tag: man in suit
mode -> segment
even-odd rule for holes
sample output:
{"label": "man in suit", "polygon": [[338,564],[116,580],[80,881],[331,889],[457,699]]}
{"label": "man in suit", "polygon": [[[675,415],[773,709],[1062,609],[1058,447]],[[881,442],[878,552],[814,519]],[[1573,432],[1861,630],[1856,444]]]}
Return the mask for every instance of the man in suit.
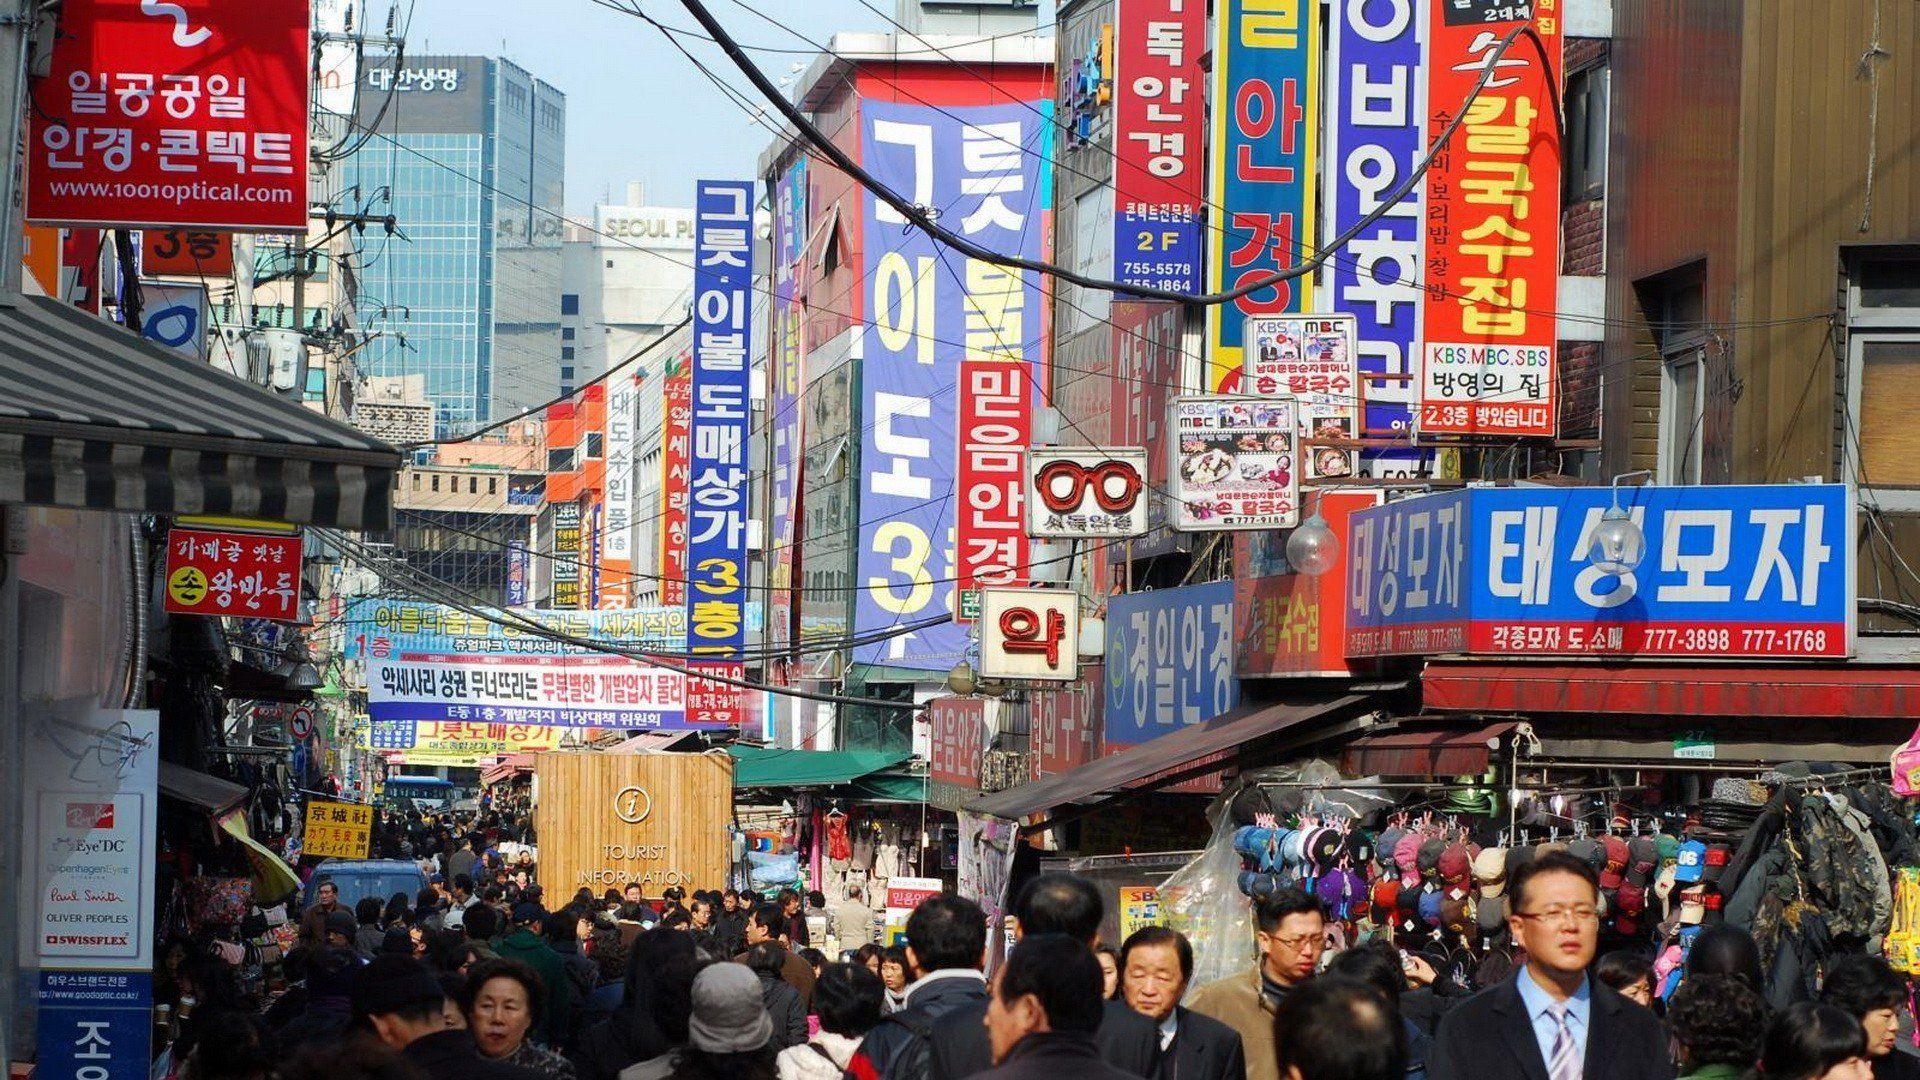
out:
{"label": "man in suit", "polygon": [[1133,1076],[1104,1061],[1093,1034],[1105,1021],[1101,1001],[1102,969],[1085,943],[1060,933],[1024,935],[996,979],[983,1021],[995,1067],[978,1075],[977,1080],[1127,1080]]}
{"label": "man in suit", "polygon": [[[1098,889],[1090,880],[1070,873],[1057,872],[1038,875],[1023,888],[1012,909],[1018,938],[1041,934],[1062,934],[1092,949],[1098,945],[1105,904]],[[988,1003],[984,1000],[959,1008],[935,1022],[932,1031],[931,1080],[964,1080],[993,1066],[994,1060],[984,1022]],[[1102,1058],[1110,1065],[1143,1080],[1155,1076],[1160,1056],[1158,1025],[1119,1001],[1107,1001],[1094,1038]]]}
{"label": "man in suit", "polygon": [[1255,937],[1260,956],[1258,963],[1240,973],[1223,978],[1197,989],[1189,1003],[1193,1012],[1214,1018],[1239,1033],[1243,1044],[1248,1080],[1281,1080],[1274,1052],[1274,1021],[1277,1010],[1294,991],[1312,977],[1325,946],[1325,920],[1317,900],[1297,888],[1283,888],[1254,902]]}
{"label": "man in suit", "polygon": [[1194,1013],[1179,1004],[1192,977],[1193,954],[1190,942],[1179,932],[1166,927],[1150,926],[1137,931],[1124,942],[1119,958],[1122,997],[1129,1006],[1157,1024],[1161,1057],[1157,1080],[1245,1080],[1246,1068],[1241,1036],[1231,1028],[1213,1018]]}
{"label": "man in suit", "polygon": [[1597,950],[1599,889],[1596,873],[1586,861],[1554,851],[1511,873],[1509,926],[1515,940],[1524,947],[1527,961],[1512,979],[1486,991],[1454,1009],[1440,1024],[1428,1067],[1432,1080],[1668,1080],[1673,1076],[1664,1030],[1650,1011],[1627,1000],[1587,973]]}

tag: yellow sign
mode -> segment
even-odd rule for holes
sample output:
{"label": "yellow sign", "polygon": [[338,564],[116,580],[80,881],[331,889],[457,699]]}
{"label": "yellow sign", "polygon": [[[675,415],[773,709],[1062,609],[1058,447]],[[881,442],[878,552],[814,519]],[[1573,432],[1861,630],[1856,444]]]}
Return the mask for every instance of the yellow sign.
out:
{"label": "yellow sign", "polygon": [[373,809],[369,806],[311,799],[307,805],[303,853],[308,856],[366,859],[369,854]]}
{"label": "yellow sign", "polygon": [[1124,942],[1134,931],[1153,925],[1161,925],[1163,921],[1157,887],[1122,887],[1119,891],[1119,907],[1120,939]]}
{"label": "yellow sign", "polygon": [[170,597],[178,604],[185,606],[195,606],[205,597],[208,586],[208,579],[201,570],[193,566],[183,566],[174,572],[168,580],[168,589]]}
{"label": "yellow sign", "polygon": [[[558,749],[564,728],[552,726],[450,721],[422,721],[413,725],[413,741],[409,747],[390,744],[374,746],[371,726],[362,732],[360,745],[364,748],[400,752],[410,764],[474,765],[481,760],[515,753]],[[443,759],[430,762],[428,758]]]}

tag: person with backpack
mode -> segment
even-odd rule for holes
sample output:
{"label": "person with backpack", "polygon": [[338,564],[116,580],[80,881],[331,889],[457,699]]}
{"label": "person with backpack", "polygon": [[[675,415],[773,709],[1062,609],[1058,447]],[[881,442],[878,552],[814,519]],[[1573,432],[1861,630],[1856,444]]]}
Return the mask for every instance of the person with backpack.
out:
{"label": "person with backpack", "polygon": [[877,976],[863,966],[835,962],[824,967],[816,983],[815,1004],[821,1031],[809,1041],[782,1051],[776,1061],[780,1080],[842,1080],[866,1036],[881,1020],[881,983]]}
{"label": "person with backpack", "polygon": [[986,941],[986,916],[979,904],[953,894],[943,894],[925,899],[910,915],[905,928],[908,958],[918,977],[907,989],[906,1007],[889,1015],[869,1032],[847,1071],[864,1076],[867,1069],[880,1080],[924,1080],[931,1075],[932,1041],[935,1022],[962,1008],[985,1005],[989,997],[984,972]]}

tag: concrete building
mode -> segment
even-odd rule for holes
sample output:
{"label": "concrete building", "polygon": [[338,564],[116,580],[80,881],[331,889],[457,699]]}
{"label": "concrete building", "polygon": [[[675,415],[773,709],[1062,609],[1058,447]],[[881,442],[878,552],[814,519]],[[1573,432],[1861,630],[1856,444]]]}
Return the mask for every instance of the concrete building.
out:
{"label": "concrete building", "polygon": [[694,216],[692,209],[645,205],[644,187],[630,182],[625,204],[596,206],[593,229],[569,222],[563,254],[559,315],[561,392],[566,394],[631,355],[685,317],[691,295]]}

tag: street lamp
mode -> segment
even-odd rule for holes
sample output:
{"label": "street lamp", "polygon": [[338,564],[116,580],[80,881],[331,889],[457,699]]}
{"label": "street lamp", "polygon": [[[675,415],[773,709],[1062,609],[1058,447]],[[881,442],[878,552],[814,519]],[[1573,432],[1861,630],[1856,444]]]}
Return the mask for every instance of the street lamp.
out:
{"label": "street lamp", "polygon": [[1296,572],[1311,577],[1317,577],[1331,570],[1338,560],[1340,540],[1316,507],[1312,516],[1295,528],[1286,541],[1285,552],[1288,563]]}
{"label": "street lamp", "polygon": [[1652,471],[1643,470],[1615,476],[1612,483],[1612,503],[1592,532],[1587,553],[1588,562],[1596,569],[1611,576],[1622,576],[1632,572],[1641,562],[1645,553],[1645,537],[1641,528],[1619,504],[1618,489],[1623,480],[1639,477],[1652,478]]}

